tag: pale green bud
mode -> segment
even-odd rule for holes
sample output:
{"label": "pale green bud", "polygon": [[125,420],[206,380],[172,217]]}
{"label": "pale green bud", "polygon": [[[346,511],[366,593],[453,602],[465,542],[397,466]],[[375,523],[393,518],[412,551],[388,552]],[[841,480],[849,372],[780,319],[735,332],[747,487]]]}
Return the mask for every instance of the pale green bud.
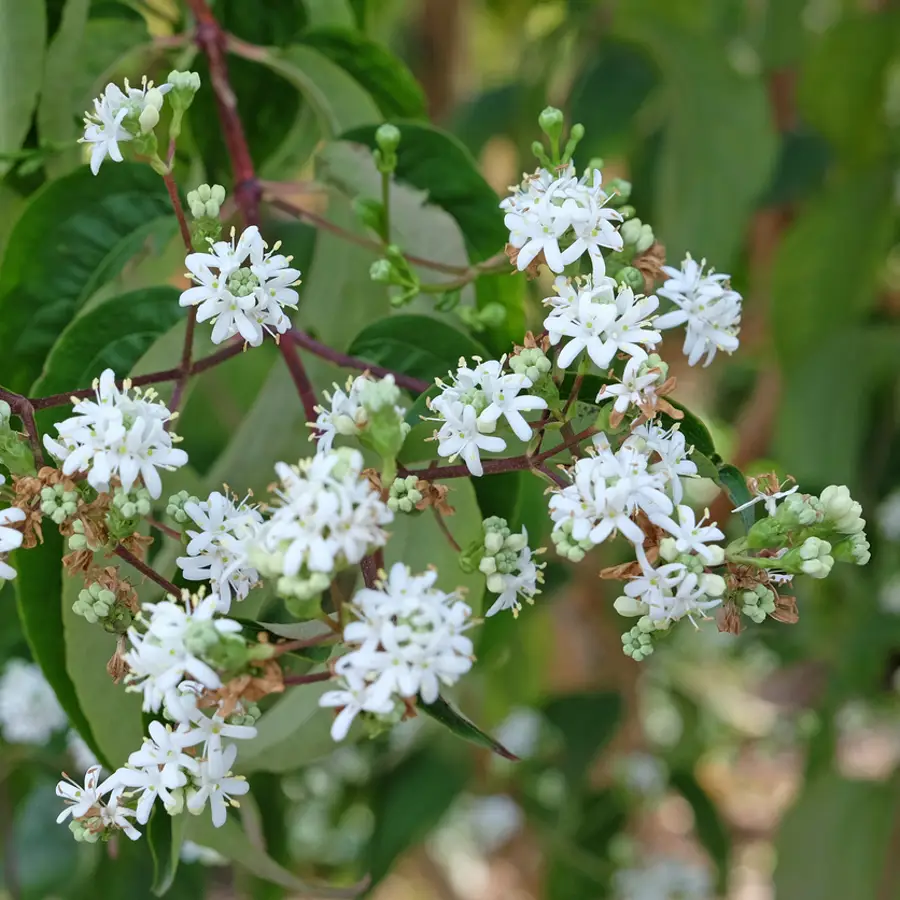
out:
{"label": "pale green bud", "polygon": [[0,401],[0,428],[4,428],[8,427],[11,414],[11,408],[6,401]]}
{"label": "pale green bud", "polygon": [[490,531],[485,534],[484,543],[486,552],[491,555],[495,555],[502,549],[504,542],[504,537],[500,532],[494,531]]}
{"label": "pale green bud", "polygon": [[707,545],[707,565],[712,566],[717,566],[723,564],[725,559],[725,551],[723,547],[719,545]]}
{"label": "pale green bud", "polygon": [[633,617],[642,616],[646,614],[648,610],[647,604],[635,598],[630,597],[626,595],[622,595],[614,601],[614,608],[616,612],[625,617]]}
{"label": "pale green bud", "polygon": [[397,127],[389,123],[384,123],[376,130],[375,139],[378,146],[384,153],[395,152],[401,141],[401,132]]}
{"label": "pale green bud", "polygon": [[659,549],[660,557],[670,563],[675,561],[678,557],[679,553],[676,547],[676,540],[670,537],[666,537],[660,542]]}
{"label": "pale green bud", "polygon": [[167,516],[180,524],[187,522],[190,518],[184,509],[185,503],[199,503],[199,499],[189,494],[185,489],[171,496],[170,496],[167,502],[166,511]]}
{"label": "pale green bud", "polygon": [[553,141],[559,141],[564,125],[564,116],[561,110],[548,106],[540,113],[538,121],[539,126],[544,133]]}
{"label": "pale green bud", "polygon": [[486,582],[487,589],[494,593],[502,593],[505,587],[505,583],[502,575],[498,573],[493,574],[488,576]]}
{"label": "pale green bud", "polygon": [[724,578],[717,574],[705,573],[700,578],[699,584],[704,593],[711,598],[718,598],[724,595],[727,586]]}
{"label": "pale green bud", "polygon": [[514,552],[519,553],[527,544],[527,536],[522,532],[515,534],[511,534],[506,538],[505,543],[506,548]]}
{"label": "pale green bud", "polygon": [[619,230],[625,244],[635,244],[640,237],[643,224],[639,218],[633,218],[622,224]]}
{"label": "pale green bud", "polygon": [[151,132],[157,125],[160,117],[158,108],[150,105],[144,107],[139,117],[140,130],[144,134]]}
{"label": "pale green bud", "polygon": [[630,288],[636,292],[642,291],[644,287],[644,277],[640,270],[632,266],[625,266],[617,273],[615,277],[618,284]]}
{"label": "pale green bud", "polygon": [[195,72],[173,70],[168,74],[167,82],[173,86],[172,94],[180,94],[185,97],[188,95],[192,96],[201,88],[201,80],[199,74]]}
{"label": "pale green bud", "polygon": [[492,556],[483,556],[479,564],[479,570],[486,575],[491,575],[497,572],[497,566],[496,557]]}
{"label": "pale green bud", "polygon": [[838,520],[846,516],[855,507],[848,487],[841,485],[830,485],[823,490],[819,498],[824,508],[826,516],[831,520]]}
{"label": "pale green bud", "polygon": [[622,637],[623,651],[625,655],[631,657],[637,662],[641,661],[653,653],[653,647],[651,635],[636,626],[623,634]]}

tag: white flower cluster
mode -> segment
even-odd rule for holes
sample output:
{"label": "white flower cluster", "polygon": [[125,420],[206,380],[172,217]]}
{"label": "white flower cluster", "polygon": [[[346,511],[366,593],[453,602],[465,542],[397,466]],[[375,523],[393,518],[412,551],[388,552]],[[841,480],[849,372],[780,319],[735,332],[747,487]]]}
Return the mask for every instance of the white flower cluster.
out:
{"label": "white flower cluster", "polygon": [[709,366],[718,350],[731,354],[737,349],[742,307],[742,296],[730,288],[729,275],[710,272],[703,274],[705,260],[699,264],[688,255],[678,269],[668,266],[662,268],[668,279],[657,293],[672,301],[677,308],[657,318],[655,324],[656,328],[665,329],[684,324],[686,329],[683,351],[688,358],[689,365],[694,365],[706,354],[705,366]]}
{"label": "white flower cluster", "polygon": [[[12,526],[25,520],[25,512],[15,507],[0,510],[0,583],[6,580],[12,580],[16,575],[15,571],[5,560],[5,555],[19,548],[22,544],[23,536],[21,532]],[[0,473],[0,485],[5,484],[5,477]]]}
{"label": "white flower cluster", "polygon": [[336,435],[357,437],[364,433],[369,425],[371,416],[380,411],[385,404],[390,406],[399,423],[404,421],[406,410],[395,402],[399,392],[393,375],[388,375],[381,379],[374,379],[367,372],[359,376],[348,378],[344,390],[335,383],[333,393],[324,392],[330,407],[320,406],[315,408],[318,414],[315,424],[317,453],[326,453],[332,450]]}
{"label": "white flower cluster", "polygon": [[63,462],[62,470],[67,476],[86,471],[88,483],[98,491],[109,491],[111,480],[117,477],[126,492],[140,479],[153,498],[159,498],[161,491],[161,481],[157,469],[174,470],[186,464],[189,459],[184,451],[173,446],[179,439],[166,428],[173,416],[163,402],[156,402],[156,393],[150,390],[131,389],[130,381],[125,380],[121,392],[115,384],[115,374],[112,369],[106,369],[94,384],[96,400],[80,399],[73,403],[73,416],[56,425],[58,438],[44,435],[44,445],[51,454]]}
{"label": "white flower cluster", "polygon": [[[199,815],[208,803],[216,828],[224,824],[228,804],[237,805],[231,798],[248,792],[246,781],[231,774],[238,747],[224,740],[248,740],[257,734],[241,707],[226,718],[219,707],[204,711],[200,701],[204,692],[218,689],[223,684],[214,666],[216,659],[228,658],[228,649],[245,647],[238,622],[215,617],[218,601],[215,595],[200,599],[185,597],[184,604],[169,600],[145,606],[127,635],[132,646],[123,658],[129,669],[126,679],[129,690],[143,693],[143,710],[156,713],[163,710],[175,727],[154,720],[140,749],[130,755],[127,763],[97,787],[98,769],[88,769],[84,788],[67,781],[60,782],[56,793],[71,803],[57,821],[73,816],[72,830],[78,840],[95,841],[110,829],[121,828],[132,840],[140,836],[130,819],[146,825],[154,802],[158,797],[171,816],[187,811]],[[113,819],[99,800],[109,792],[111,796],[106,805],[116,813]]]}
{"label": "white flower cluster", "polygon": [[190,540],[186,547],[187,556],[179,557],[177,562],[185,579],[193,581],[209,581],[212,591],[218,598],[218,613],[228,613],[233,599],[240,602],[259,581],[259,574],[249,563],[249,544],[258,531],[263,519],[257,508],[218,492],[212,492],[205,501],[197,502],[188,501],[184,505],[184,513],[198,526],[199,530],[186,529]]}
{"label": "white flower cluster", "polygon": [[85,115],[83,136],[79,142],[92,144],[90,166],[93,175],[97,175],[101,165],[107,156],[114,161],[121,162],[123,158],[119,143],[133,140],[137,136],[152,131],[159,120],[159,113],[164,101],[164,96],[173,86],[167,83],[156,87],[144,77],[140,88],[132,88],[126,79],[124,92],[115,84],[109,83],[99,98],[93,99],[94,111]]}
{"label": "white flower cluster", "polygon": [[437,381],[442,393],[429,401],[430,408],[437,413],[441,425],[436,434],[439,456],[453,459],[461,456],[471,474],[478,476],[484,474],[479,451],[502,452],[506,447],[506,440],[493,435],[500,417],[504,418],[516,436],[524,442],[532,437],[532,428],[521,413],[546,409],[548,403],[543,399],[523,392],[532,387],[532,380],[523,374],[503,373],[505,359],[480,362],[472,369],[461,358],[457,371],[450,374],[452,384]]}
{"label": "white flower cluster", "polygon": [[393,520],[393,514],[362,473],[364,464],[362,454],[355,450],[344,448],[317,455],[294,466],[281,462],[274,466],[281,483],[276,495],[280,503],[269,518],[259,529],[250,547],[250,562],[266,577],[277,577],[278,594],[304,600],[315,596],[327,588],[336,572],[346,566],[358,563],[368,553],[386,543],[388,536],[382,527]]}
{"label": "white flower cluster", "polygon": [[292,288],[299,282],[300,271],[290,267],[291,258],[278,253],[279,243],[269,251],[256,226],[249,226],[237,240],[233,230],[231,241],[219,241],[211,244],[211,253],[191,253],[185,259],[188,275],[197,285],[183,292],[178,300],[182,307],[197,306],[197,320],[213,322],[212,343],[219,344],[238,334],[251,346],[260,346],[267,331],[270,335],[283,334],[291,327],[284,308],[297,309],[298,293]]}
{"label": "white flower cluster", "polygon": [[610,197],[602,188],[602,177],[599,169],[589,170],[579,180],[574,165],[570,163],[560,171],[551,172],[545,168],[538,169],[533,175],[526,175],[519,186],[510,189],[514,192],[499,204],[506,213],[504,222],[510,233],[509,243],[518,250],[516,265],[520,272],[527,269],[541,254],[552,272],[561,273],[566,266],[589,254],[595,278],[606,273],[602,249],[621,250],[624,243],[615,223],[621,222],[622,214],[606,205]]}
{"label": "white flower cluster", "polygon": [[331,733],[336,742],[344,738],[356,716],[363,711],[392,721],[399,720],[405,707],[404,701],[420,696],[427,705],[438,699],[441,684],[452,685],[472,667],[473,644],[466,634],[472,611],[455,593],[448,594],[434,587],[438,574],[434,569],[415,576],[403,563],[395,563],[378,589],[363,588],[354,595],[353,609],[359,620],[347,624],[343,639],[356,648],[336,661],[335,672],[340,687],[321,695],[320,706],[339,708]]}
{"label": "white flower cluster", "polygon": [[509,608],[516,617],[522,606],[522,600],[530,604],[540,591],[538,586],[543,580],[543,564],[537,564],[534,559],[534,553],[528,545],[527,530],[523,527],[521,533],[513,534],[504,518],[491,517],[483,521],[484,536],[483,555],[479,563],[479,570],[485,574],[487,589],[499,595],[485,615],[489,617]]}
{"label": "white flower cluster", "polygon": [[13,659],[8,662],[0,680],[0,735],[9,743],[44,745],[49,741],[53,734],[67,726],[67,718],[54,693],[38,665],[19,659]]}
{"label": "white flower cluster", "polygon": [[656,296],[636,296],[628,286],[617,286],[615,280],[601,276],[570,280],[558,277],[554,285],[556,296],[546,298],[543,303],[552,309],[543,322],[553,346],[558,345],[563,338],[569,339],[558,353],[557,364],[563,369],[567,368],[585,351],[596,367],[606,370],[620,352],[644,361],[647,357],[645,346],[652,346],[661,341],[661,335],[653,326],[652,315],[659,305]]}

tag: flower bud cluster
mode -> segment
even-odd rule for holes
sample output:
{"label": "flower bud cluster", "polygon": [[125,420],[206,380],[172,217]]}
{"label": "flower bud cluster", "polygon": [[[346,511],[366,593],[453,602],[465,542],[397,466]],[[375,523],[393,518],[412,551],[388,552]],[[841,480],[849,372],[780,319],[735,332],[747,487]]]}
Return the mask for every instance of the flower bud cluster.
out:
{"label": "flower bud cluster", "polygon": [[175,494],[170,496],[167,502],[166,509],[166,515],[178,524],[184,524],[190,520],[190,515],[186,512],[185,508],[188,503],[200,503],[199,498],[189,494],[186,490],[182,490]]}
{"label": "flower bud cluster", "polygon": [[424,495],[418,488],[419,478],[415,474],[404,477],[398,477],[392,483],[389,489],[389,496],[386,504],[392,512],[413,513],[418,512],[417,506],[422,500]]}
{"label": "flower bud cluster", "polygon": [[41,502],[40,507],[42,514],[51,519],[55,524],[60,525],[67,519],[72,517],[76,512],[80,498],[78,492],[67,490],[62,483],[42,487],[40,494]]}
{"label": "flower bud cluster", "polygon": [[756,584],[753,589],[740,592],[738,599],[741,606],[741,612],[757,624],[761,624],[768,616],[775,612],[776,606],[775,595],[770,588],[762,584]]}
{"label": "flower bud cluster", "polygon": [[98,582],[93,582],[84,589],[80,591],[77,599],[72,607],[73,612],[85,618],[89,623],[94,624],[100,623],[108,632],[124,635],[131,626],[134,618],[131,610],[123,603],[119,602],[116,593]]}
{"label": "flower bud cluster", "polygon": [[538,586],[543,580],[543,564],[539,565],[534,562],[535,553],[529,548],[527,532],[524,527],[520,533],[512,533],[506,519],[494,516],[483,520],[484,537],[478,568],[486,577],[487,590],[499,595],[485,615],[491,616],[505,609],[511,609],[516,617],[522,606],[522,600],[530,604],[534,602],[534,598],[540,591]]}
{"label": "flower bud cluster", "polygon": [[203,218],[218,219],[221,207],[224,202],[226,194],[225,188],[219,184],[210,185],[205,183],[187,194],[187,201],[191,214],[196,218]]}

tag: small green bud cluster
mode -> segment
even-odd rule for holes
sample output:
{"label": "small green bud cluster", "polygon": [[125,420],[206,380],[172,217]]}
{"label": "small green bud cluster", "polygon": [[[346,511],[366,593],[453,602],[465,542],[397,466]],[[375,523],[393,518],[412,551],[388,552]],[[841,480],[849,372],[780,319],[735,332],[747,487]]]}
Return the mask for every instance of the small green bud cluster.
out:
{"label": "small green bud cluster", "polygon": [[417,488],[418,476],[412,475],[404,477],[395,478],[389,489],[389,496],[386,504],[393,512],[412,513],[420,512],[416,507],[423,497],[422,493]]}
{"label": "small green bud cluster", "polygon": [[514,373],[528,377],[533,384],[539,381],[541,377],[549,374],[552,368],[552,363],[541,348],[536,347],[522,349],[518,354],[509,357],[509,366]]}
{"label": "small green bud cluster", "polygon": [[752,590],[741,591],[738,598],[741,605],[741,612],[757,624],[761,624],[768,616],[776,611],[775,595],[772,590],[763,584],[756,584]]}
{"label": "small green bud cluster", "polygon": [[[668,563],[680,563],[686,566],[689,572],[700,575],[706,567],[722,565],[725,559],[725,549],[719,545],[715,544],[706,545],[707,559],[701,560],[697,555],[689,553],[679,553],[676,546],[676,540],[670,536],[662,539],[659,546],[660,557]],[[712,596],[721,596],[721,593],[717,593]]]}
{"label": "small green bud cluster", "polygon": [[518,563],[519,555],[527,543],[527,536],[523,533],[513,534],[506,519],[494,516],[483,520],[484,539],[483,544],[483,554],[478,566],[480,571],[487,576],[487,588],[495,593],[501,593],[504,587],[501,575],[516,573],[519,567]]}
{"label": "small green bud cluster", "polygon": [[572,520],[566,519],[552,531],[551,535],[557,554],[573,562],[580,562],[593,545],[588,539],[576,540],[572,538]]}
{"label": "small green bud cluster", "polygon": [[200,503],[198,498],[189,494],[185,489],[175,494],[170,496],[167,502],[166,511],[166,515],[175,522],[182,525],[189,521],[190,517],[184,509],[186,503]]}
{"label": "small green bud cluster", "polygon": [[254,726],[261,716],[261,711],[258,705],[254,703],[243,703],[235,711],[232,715],[228,716],[226,720],[227,724],[242,726]]}
{"label": "small green bud cluster", "polygon": [[85,550],[98,551],[103,548],[101,544],[89,540],[85,530],[84,524],[80,519],[76,519],[72,523],[73,534],[68,537],[68,548],[72,551],[81,551]]}
{"label": "small green bud cluster", "polygon": [[[609,207],[621,210],[627,205],[630,199],[632,191],[632,183],[622,178],[613,178],[606,182],[604,188],[609,198],[607,204]],[[589,169],[603,169],[603,159],[597,159],[590,162],[588,166]]]}
{"label": "small green bud cluster", "polygon": [[251,644],[239,633],[223,632],[217,629],[215,620],[200,620],[193,618],[185,631],[184,645],[188,653],[198,657],[226,676],[246,670],[249,664],[271,657],[275,649],[269,644]]}
{"label": "small green bud cluster", "polygon": [[623,633],[621,637],[623,648],[623,653],[637,662],[642,661],[654,653],[653,638],[654,633],[659,630],[654,622],[647,616],[643,616],[634,627]]}
{"label": "small green bud cluster", "polygon": [[482,307],[456,305],[460,295],[458,290],[444,295],[445,298],[452,297],[456,302],[447,302],[436,304],[436,308],[443,309],[452,308],[464,324],[477,333],[493,328],[499,327],[507,319],[507,311],[502,304],[495,302],[490,302]]}
{"label": "small green bud cluster", "polygon": [[41,502],[40,507],[42,514],[50,518],[55,524],[59,525],[75,514],[78,505],[79,495],[76,491],[67,491],[62,484],[42,487],[40,494]]}
{"label": "small green bud cluster", "polygon": [[128,607],[121,603],[117,602],[116,594],[99,583],[95,582],[80,591],[77,599],[72,607],[73,612],[85,618],[89,623],[94,624],[100,623],[107,632],[118,634],[125,634],[133,621],[133,613]]}
{"label": "small green bud cluster", "polygon": [[370,278],[375,282],[397,287],[401,289],[399,293],[393,293],[389,299],[393,307],[401,307],[409,303],[419,294],[421,282],[398,246],[392,244],[385,247],[385,256],[375,261],[370,268]]}
{"label": "small green bud cluster", "polygon": [[[268,551],[256,543],[250,547],[249,556],[251,565],[264,576],[277,579],[276,586],[276,593],[290,604],[291,600],[303,601],[318,600],[320,594],[328,588],[333,577],[333,573],[310,572],[303,569],[296,575],[284,575],[285,553],[280,550]],[[296,611],[295,615],[299,618],[307,618]]]}
{"label": "small green bud cluster", "polygon": [[808,537],[799,548],[790,551],[786,554],[779,558],[779,566],[788,572],[796,574],[805,574],[817,579],[822,579],[828,576],[834,564],[834,559],[831,555],[832,546],[829,542],[816,537]]}
{"label": "small green bud cluster", "polygon": [[103,839],[105,841],[109,839],[109,834],[107,833],[100,817],[96,816],[90,817],[86,816],[79,819],[73,819],[69,821],[68,827],[74,838],[77,842],[93,844]]}
{"label": "small green bud cluster", "polygon": [[571,125],[569,136],[561,155],[560,146],[564,131],[564,116],[561,110],[553,107],[547,107],[540,114],[538,120],[539,126],[549,140],[551,153],[548,157],[543,145],[540,141],[535,141],[532,145],[532,151],[542,166],[549,169],[566,165],[570,162],[578,144],[584,136],[585,132],[584,126],[580,124]]}
{"label": "small green bud cluster", "polygon": [[14,475],[34,474],[36,470],[33,455],[24,437],[12,429],[10,419],[12,412],[11,407],[4,401],[0,401],[0,462]]}
{"label": "small green bud cluster", "polygon": [[225,188],[219,184],[210,185],[205,183],[187,194],[187,203],[192,215],[196,218],[204,217],[218,219],[221,207],[224,202],[226,194]]}
{"label": "small green bud cluster", "polygon": [[133,533],[138,523],[139,518],[150,514],[152,507],[152,501],[148,489],[140,487],[127,491],[118,486],[113,492],[111,505],[106,517],[106,522],[110,535],[116,539],[120,539]]}
{"label": "small green bud cluster", "polygon": [[373,151],[376,166],[380,172],[387,174],[392,173],[396,168],[398,162],[396,153],[401,141],[401,132],[397,127],[389,123],[385,123],[378,128],[375,134],[375,139],[377,146]]}
{"label": "small green bud cluster", "polygon": [[625,245],[633,257],[645,252],[655,243],[655,237],[651,225],[643,223],[639,218],[631,218],[622,224],[620,232]]}
{"label": "small green bud cluster", "polygon": [[169,127],[170,139],[176,139],[180,134],[183,117],[185,113],[193,103],[194,97],[201,87],[201,80],[199,74],[195,72],[172,70],[168,76],[168,83],[173,86],[169,94],[169,100],[172,111],[172,120]]}

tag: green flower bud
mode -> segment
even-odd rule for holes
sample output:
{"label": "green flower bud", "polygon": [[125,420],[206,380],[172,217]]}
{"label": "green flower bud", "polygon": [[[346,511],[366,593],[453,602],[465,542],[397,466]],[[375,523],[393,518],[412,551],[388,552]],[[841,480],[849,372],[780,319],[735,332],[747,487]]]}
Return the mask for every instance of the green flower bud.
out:
{"label": "green flower bud", "polygon": [[646,603],[635,598],[630,597],[626,595],[622,595],[614,601],[614,607],[617,613],[625,617],[636,617],[645,615],[648,611],[648,607]]}
{"label": "green flower bud", "polygon": [[645,659],[653,653],[653,649],[652,639],[649,633],[641,630],[639,626],[634,627],[622,635],[623,653],[638,662]]}
{"label": "green flower bud", "polygon": [[195,72],[173,70],[168,75],[167,82],[173,86],[171,93],[172,95],[179,94],[185,97],[189,95],[191,99],[201,86],[201,82],[199,74]]}
{"label": "green flower bud", "polygon": [[481,560],[478,567],[481,572],[486,575],[491,575],[497,572],[497,566],[496,557],[492,556],[484,556]]}
{"label": "green flower bud", "polygon": [[490,531],[486,533],[484,542],[486,552],[492,555],[498,553],[503,546],[504,539],[502,534],[497,531]]}
{"label": "green flower bud", "polygon": [[676,542],[674,538],[668,537],[660,541],[659,549],[660,557],[668,563],[674,562],[680,554],[676,547]]}
{"label": "green flower bud", "polygon": [[397,127],[389,123],[384,123],[376,130],[375,139],[378,146],[384,153],[388,153],[396,151],[401,141],[401,132]]}
{"label": "green flower bud", "polygon": [[726,588],[726,583],[724,578],[718,574],[706,573],[700,576],[699,586],[707,596],[714,598],[718,598],[724,595]]}
{"label": "green flower bud", "polygon": [[166,515],[179,524],[183,524],[189,521],[190,517],[184,510],[185,503],[200,503],[199,498],[190,495],[187,491],[183,490],[169,497],[166,508]]}
{"label": "green flower bud", "polygon": [[553,141],[558,142],[561,137],[564,125],[564,116],[561,110],[548,106],[540,113],[538,121],[540,129]]}
{"label": "green flower bud", "polygon": [[572,521],[568,519],[558,525],[551,533],[551,538],[559,555],[573,562],[580,562],[593,546],[588,539],[577,541],[572,538]]}
{"label": "green flower bud", "polygon": [[[609,205],[614,208],[619,208],[629,200],[632,192],[632,183],[620,178],[614,178],[607,182],[604,186],[606,193],[610,196]],[[597,168],[602,168],[602,160],[600,160]],[[589,167],[593,168],[592,163]]]}
{"label": "green flower bud", "polygon": [[616,274],[616,280],[619,285],[628,287],[637,292],[643,291],[644,285],[644,277],[640,270],[632,266],[625,266]]}

